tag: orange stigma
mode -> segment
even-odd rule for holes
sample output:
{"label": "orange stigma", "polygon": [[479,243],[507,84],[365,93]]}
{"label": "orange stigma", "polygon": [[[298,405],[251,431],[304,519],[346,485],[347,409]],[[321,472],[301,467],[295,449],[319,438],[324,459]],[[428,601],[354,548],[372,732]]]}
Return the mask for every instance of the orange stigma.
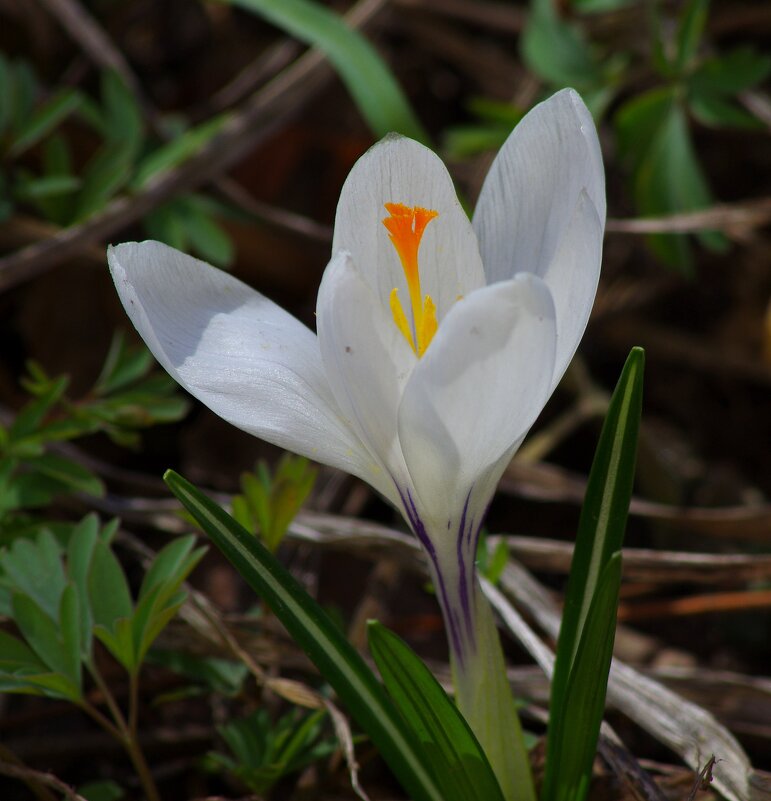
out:
{"label": "orange stigma", "polygon": [[390,216],[382,221],[389,233],[389,237],[397,252],[407,281],[412,312],[412,328],[409,324],[395,288],[391,291],[390,304],[395,323],[418,357],[422,357],[437,329],[436,310],[434,302],[429,295],[422,297],[418,264],[418,253],[422,236],[429,222],[438,216],[438,212],[420,207],[409,207],[400,203],[386,203],[385,207]]}

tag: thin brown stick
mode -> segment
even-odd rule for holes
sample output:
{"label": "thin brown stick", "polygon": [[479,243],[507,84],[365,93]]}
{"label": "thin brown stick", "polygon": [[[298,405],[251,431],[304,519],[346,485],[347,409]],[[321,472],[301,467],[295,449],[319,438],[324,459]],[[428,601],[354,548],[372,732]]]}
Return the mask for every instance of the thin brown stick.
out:
{"label": "thin brown stick", "polygon": [[141,97],[141,86],[122,53],[112,42],[110,38],[99,24],[77,0],[41,0],[41,2],[57,20],[73,40],[79,43],[92,61],[103,68],[115,70],[136,97]]}
{"label": "thin brown stick", "polygon": [[706,209],[660,217],[629,219],[607,219],[606,230],[611,233],[634,234],[686,233],[694,233],[704,230],[720,230],[731,236],[738,238],[744,238],[748,232],[771,222],[771,198],[763,198],[736,204],[722,204]]}
{"label": "thin brown stick", "polygon": [[[41,782],[36,776],[27,776],[25,777],[19,777],[35,795],[41,801],[57,801],[56,797],[49,789],[46,784]],[[0,765],[6,765],[28,770],[20,758],[12,751],[0,742]]]}
{"label": "thin brown stick", "polygon": [[[730,583],[771,580],[771,555],[762,555],[697,553],[633,548],[624,548],[624,578],[631,581],[656,583]],[[511,554],[530,569],[565,574],[569,572],[573,554],[572,543],[537,537],[514,536],[504,539]],[[493,548],[497,538],[490,538],[490,544]]]}
{"label": "thin brown stick", "polygon": [[0,774],[23,781],[29,785],[42,785],[60,793],[70,801],[87,801],[68,785],[50,773],[34,770],[26,766],[0,761]]}
{"label": "thin brown stick", "polygon": [[619,621],[649,620],[653,618],[680,616],[689,616],[720,612],[743,611],[755,609],[766,609],[771,607],[771,589],[761,591],[742,591],[714,593],[690,596],[685,598],[669,599],[646,603],[620,605],[618,615]]}

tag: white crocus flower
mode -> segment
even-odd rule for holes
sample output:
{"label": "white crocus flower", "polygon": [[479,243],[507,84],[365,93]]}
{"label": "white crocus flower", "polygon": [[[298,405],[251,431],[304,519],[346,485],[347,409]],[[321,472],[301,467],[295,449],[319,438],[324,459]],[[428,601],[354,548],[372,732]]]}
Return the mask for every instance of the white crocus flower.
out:
{"label": "white crocus flower", "polygon": [[397,506],[426,550],[447,626],[460,704],[490,756],[508,797],[518,794],[504,775],[512,754],[494,743],[504,704],[485,673],[502,665],[490,614],[475,582],[474,563],[479,528],[502,472],[546,402],[571,359],[587,323],[599,275],[605,211],[604,180],[599,144],[591,117],[575,91],[564,90],[536,107],[522,120],[499,152],[485,181],[472,223],[461,208],[446,168],[431,150],[404,137],[388,136],[359,159],[346,180],[337,209],[332,258],[324,274],[317,301],[317,335],[265,297],[225,273],[157,242],[125,243],[109,250],[109,265],[126,312],[159,362],[182,386],[225,420],[267,441],[361,477]]}

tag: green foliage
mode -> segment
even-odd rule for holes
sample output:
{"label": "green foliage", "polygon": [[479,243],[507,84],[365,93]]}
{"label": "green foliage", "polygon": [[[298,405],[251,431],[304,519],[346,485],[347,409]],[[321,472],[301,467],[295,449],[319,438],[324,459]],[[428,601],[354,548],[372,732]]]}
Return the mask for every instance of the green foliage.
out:
{"label": "green foliage", "polygon": [[587,793],[604,707],[607,678],[612,656],[619,586],[621,578],[621,550],[633,485],[642,398],[644,352],[636,347],[631,351],[611,400],[593,461],[581,514],[567,590],[553,676],[542,801],[583,801]]}
{"label": "green foliage", "polygon": [[[132,92],[113,71],[101,74],[99,97],[95,99],[73,89],[63,89],[48,97],[29,66],[24,61],[11,61],[0,54],[0,157],[4,165],[0,177],[0,221],[10,216],[17,205],[32,207],[47,220],[63,227],[80,224],[103,209],[118,193],[139,191],[200,151],[221,129],[227,118],[222,115],[190,128],[178,121],[169,127],[167,142],[148,132],[141,107]],[[222,204],[206,203],[195,196],[183,196],[172,201],[173,216],[181,222],[184,236],[175,239],[172,227],[151,219],[162,212],[155,211],[144,220],[148,232],[171,245],[188,249],[219,266],[228,266],[233,260],[233,242],[215,218],[231,213]],[[84,125],[89,130],[87,136],[99,140],[84,165],[74,164],[72,150],[80,151]]]}
{"label": "green foliage", "polygon": [[532,72],[552,84],[559,85],[570,85],[580,89],[597,85],[603,80],[599,59],[579,27],[568,23],[559,14],[552,0],[532,0],[528,19],[521,43],[521,53],[523,60]]}
{"label": "green foliage", "polygon": [[[678,90],[673,88],[656,89],[639,96],[622,107],[615,118],[621,153],[630,161],[634,196],[639,211],[644,217],[696,210],[711,205],[713,199],[692,143],[685,110]],[[692,255],[686,236],[656,235],[649,238],[652,247],[662,259],[688,273],[692,272]],[[724,237],[716,232],[700,232],[699,239],[705,245],[721,249],[727,245]]]}
{"label": "green foliage", "polygon": [[428,136],[413,111],[390,70],[367,40],[357,31],[347,26],[338,15],[313,0],[225,0],[260,16],[304,42],[320,49],[333,65],[352,96],[359,110],[375,136],[380,138],[393,130],[427,144]]}
{"label": "green foliage", "polygon": [[186,509],[255,591],[262,597],[298,644],[302,647],[375,744],[397,778],[415,801],[442,801],[443,796],[429,765],[429,760],[416,734],[393,705],[382,686],[358,653],[348,642],[322,609],[305,591],[272,554],[232,518],[191,484],[173,471],[167,471],[164,479]]}
{"label": "green foliage", "polygon": [[487,533],[484,529],[480,535],[477,549],[476,562],[477,569],[480,575],[489,581],[493,585],[497,584],[507,564],[509,556],[508,549],[505,540],[499,539],[494,549],[491,549],[487,539]]}
{"label": "green foliage", "polygon": [[300,713],[297,708],[273,721],[265,709],[258,709],[246,718],[233,720],[217,729],[232,755],[211,751],[207,756],[206,765],[208,769],[232,774],[253,792],[260,795],[267,794],[279,780],[323,759],[333,753],[338,748],[335,738],[325,732],[324,721],[327,711],[322,709],[309,713]]}
{"label": "green foliage", "polygon": [[[615,120],[621,154],[629,163],[634,197],[639,211],[644,217],[699,210],[715,202],[693,144],[689,116],[709,126],[745,128],[759,127],[759,122],[737,102],[737,95],[758,83],[771,71],[771,59],[748,48],[717,55],[704,56],[709,6],[708,0],[688,0],[674,26],[665,23],[656,4],[651,5],[651,29],[654,40],[653,66],[663,84],[630,99],[619,108]],[[692,250],[687,235],[657,235],[649,237],[650,246],[662,260],[688,274],[692,272]],[[725,250],[728,244],[724,236],[716,231],[701,231],[697,238],[704,247],[719,251]],[[674,31],[668,39],[666,32]]]}
{"label": "green foliage", "polygon": [[265,462],[258,463],[254,472],[247,472],[241,475],[242,494],[234,496],[232,504],[232,515],[243,527],[259,535],[262,541],[271,552],[276,552],[290,524],[312,490],[316,477],[316,470],[310,466],[307,459],[287,453],[283,455],[273,475]]}
{"label": "green foliage", "polygon": [[136,160],[144,142],[145,132],[141,111],[133,95],[115,73],[107,72],[102,75],[101,92],[101,106],[94,106],[91,119],[103,138],[103,142],[81,172],[82,185],[74,200],[74,214],[69,224],[83,221],[99,210],[118,192],[126,186],[132,174]]}
{"label": "green foliage", "polygon": [[488,760],[465,719],[422,661],[399,637],[372,620],[368,628],[369,647],[387,690],[402,714],[423,744],[429,763],[440,785],[445,801],[503,801],[501,790]]}
{"label": "green foliage", "polygon": [[146,574],[141,586],[136,604],[134,606],[121,566],[110,549],[98,543],[93,556],[93,566],[89,576],[88,593],[95,616],[94,634],[129,673],[135,673],[139,670],[152,643],[176,613],[186,598],[186,593],[180,589],[182,583],[204,554],[205,548],[194,549],[195,537],[189,536],[172,541],[159,552]]}
{"label": "green foliage", "polygon": [[212,692],[231,697],[237,696],[242,690],[244,682],[250,670],[243,662],[215,657],[200,656],[186,651],[161,649],[155,646],[148,652],[145,662],[163,666],[177,674],[191,680],[194,684],[174,693],[174,697],[194,695],[204,692]]}
{"label": "green foliage", "polygon": [[[648,4],[650,58],[641,58],[641,51],[620,51],[616,42],[593,41],[587,34],[586,15],[613,11],[627,4],[626,0],[575,0],[567,5],[551,0],[530,0],[530,13],[521,41],[521,55],[528,68],[552,89],[570,86],[579,90],[596,119],[602,116],[615,97],[627,95],[613,117],[620,153],[629,171],[632,194],[639,215],[660,216],[700,210],[715,203],[693,139],[691,119],[710,127],[761,129],[763,124],[739,102],[739,94],[755,87],[771,73],[771,57],[746,46],[719,54],[707,45],[710,0],[687,0],[676,18],[664,18],[670,7],[659,3]],[[457,158],[500,147],[506,137],[505,126],[480,117],[481,123],[449,130],[445,141],[450,155]],[[693,271],[693,253],[688,235],[653,235],[647,240],[655,254],[666,264],[688,275]],[[697,234],[698,243],[711,250],[724,251],[729,243],[720,232],[705,230]]]}
{"label": "green foliage", "polygon": [[214,136],[218,134],[227,120],[226,115],[218,115],[195,127],[188,129],[183,125],[176,124],[169,129],[170,140],[145,155],[138,164],[132,183],[133,189],[140,189],[169,170],[177,167],[191,157],[197,154]]}
{"label": "green foliage", "polygon": [[0,608],[15,624],[22,638],[0,631],[0,687],[1,691],[41,694],[83,703],[83,667],[93,668],[93,637],[100,639],[117,660],[131,673],[137,673],[150,645],[178,609],[185,597],[181,584],[200,559],[205,549],[194,549],[194,536],[173,540],[160,551],[146,573],[136,605],[132,601],[126,576],[109,543],[116,527],[113,523],[100,529],[96,515],[89,515],[72,528],[65,546],[46,528],[33,538],[19,538],[0,552]]}
{"label": "green foliage", "polygon": [[0,153],[14,158],[23,154],[46,137],[81,106],[85,97],[73,89],[64,89],[47,98],[43,103],[39,102],[41,91],[33,71],[26,62],[8,59],[0,52]]}
{"label": "green foliage", "polygon": [[461,159],[488,150],[498,150],[524,114],[524,110],[518,108],[511,104],[476,97],[469,105],[469,112],[476,118],[477,122],[465,125],[451,127],[445,131],[444,148],[449,158]]}
{"label": "green foliage", "polygon": [[104,495],[102,480],[57,445],[101,431],[117,443],[126,446],[136,446],[139,440],[139,431],[151,425],[179,420],[186,411],[187,403],[177,392],[176,384],[164,374],[153,370],[153,358],[144,347],[129,346],[120,334],[113,339],[103,368],[93,387],[80,399],[74,400],[66,395],[69,381],[66,376],[50,377],[40,365],[31,362],[22,383],[31,398],[8,425],[0,427],[0,542],[38,530],[41,524],[37,510],[43,509],[61,495],[76,493],[97,496]]}
{"label": "green foliage", "polygon": [[192,251],[210,263],[223,268],[228,267],[233,261],[235,255],[232,241],[224,229],[215,221],[215,217],[235,216],[229,208],[201,195],[192,194],[171,201],[156,208],[145,217],[144,226],[149,236],[184,251]]}

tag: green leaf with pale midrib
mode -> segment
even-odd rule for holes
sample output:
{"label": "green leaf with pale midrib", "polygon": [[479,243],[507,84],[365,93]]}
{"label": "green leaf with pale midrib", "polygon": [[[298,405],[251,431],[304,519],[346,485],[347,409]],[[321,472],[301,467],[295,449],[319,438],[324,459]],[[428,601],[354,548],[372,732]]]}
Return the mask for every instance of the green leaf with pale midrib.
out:
{"label": "green leaf with pale midrib", "polygon": [[503,801],[503,796],[492,768],[467,722],[428,669],[414,652],[396,635],[372,620],[368,629],[369,646],[387,690],[404,716],[426,747],[426,752],[434,761],[434,770],[446,801]]}
{"label": "green leaf with pale midrib", "polygon": [[[611,400],[593,461],[581,514],[558,643],[552,687],[546,761],[542,801],[580,801],[588,786],[597,734],[583,729],[575,730],[571,708],[576,698],[589,691],[575,675],[585,676],[586,637],[597,643],[598,650],[587,657],[595,660],[595,669],[588,674],[595,685],[607,681],[613,638],[601,635],[603,620],[592,620],[594,614],[611,615],[614,621],[616,600],[609,600],[605,576],[609,566],[621,549],[633,484],[642,401],[644,351],[635,347],[628,357]],[[585,717],[601,721],[605,691],[594,698],[594,709]],[[596,669],[607,662],[605,676],[601,676]],[[601,650],[600,643],[604,643],[607,653]],[[573,773],[568,774],[566,764]]]}
{"label": "green leaf with pale midrib", "polygon": [[290,634],[305,651],[379,749],[392,771],[416,801],[443,801],[442,795],[427,765],[419,743],[407,727],[375,676],[325,613],[276,559],[252,536],[220,508],[174,471],[168,470],[164,477],[167,485],[254,590],[262,596]]}
{"label": "green leaf with pale midrib", "polygon": [[578,801],[586,796],[591,778],[596,746],[602,720],[616,627],[616,615],[622,567],[621,553],[617,552],[610,559],[601,573],[578,645],[565,693],[563,705],[560,711],[561,725],[549,743],[549,757],[558,767],[555,801]]}

